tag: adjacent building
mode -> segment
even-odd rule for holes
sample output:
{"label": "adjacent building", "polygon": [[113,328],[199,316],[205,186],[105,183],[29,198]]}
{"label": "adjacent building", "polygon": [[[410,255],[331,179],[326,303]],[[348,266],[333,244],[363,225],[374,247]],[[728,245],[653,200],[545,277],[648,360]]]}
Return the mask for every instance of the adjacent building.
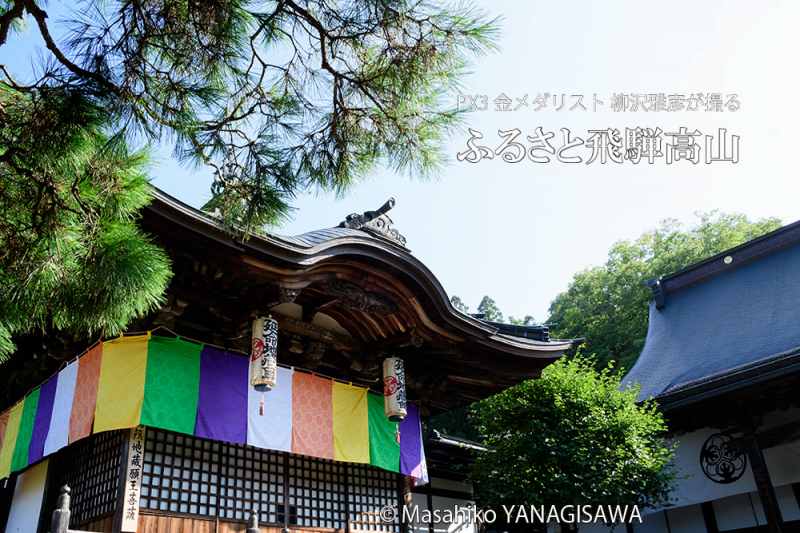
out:
{"label": "adjacent building", "polygon": [[641,385],[640,399],[655,398],[664,412],[677,449],[675,464],[679,476],[671,506],[648,514],[644,523],[632,530],[652,533],[711,532],[800,531],[800,223],[794,223],[649,284],[653,293],[646,344],[638,360],[624,380]]}

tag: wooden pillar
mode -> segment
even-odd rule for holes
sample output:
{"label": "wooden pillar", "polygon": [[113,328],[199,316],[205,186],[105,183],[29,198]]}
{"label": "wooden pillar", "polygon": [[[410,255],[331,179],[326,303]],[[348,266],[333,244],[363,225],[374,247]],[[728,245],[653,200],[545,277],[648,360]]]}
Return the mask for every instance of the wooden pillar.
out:
{"label": "wooden pillar", "polygon": [[397,482],[398,498],[396,503],[397,509],[397,519],[399,523],[401,533],[408,533],[409,525],[404,519],[403,509],[411,505],[411,479],[401,475],[397,477]]}
{"label": "wooden pillar", "polygon": [[350,525],[351,518],[350,505],[350,465],[345,463],[344,468],[345,478],[344,482],[345,492],[345,533],[350,533],[351,530]]}
{"label": "wooden pillar", "polygon": [[719,529],[713,507],[713,503],[710,501],[701,503],[701,509],[707,533],[719,533]]}
{"label": "wooden pillar", "polygon": [[767,519],[767,530],[771,533],[782,533],[784,529],[782,517],[777,498],[761,448],[756,437],[755,433],[751,431],[745,438],[746,448],[758,493]]}
{"label": "wooden pillar", "polygon": [[668,515],[668,511],[666,508],[663,512],[667,533],[672,533]]}
{"label": "wooden pillar", "polygon": [[283,452],[283,472],[284,476],[283,481],[283,514],[284,518],[282,531],[286,532],[290,531],[290,509],[291,511],[290,502],[290,460],[288,452]]}
{"label": "wooden pillar", "polygon": [[[426,502],[429,513],[433,513],[434,507],[433,509],[432,490],[433,478],[431,478],[426,486]],[[431,518],[428,525],[428,529],[429,533],[434,533],[434,523]]]}

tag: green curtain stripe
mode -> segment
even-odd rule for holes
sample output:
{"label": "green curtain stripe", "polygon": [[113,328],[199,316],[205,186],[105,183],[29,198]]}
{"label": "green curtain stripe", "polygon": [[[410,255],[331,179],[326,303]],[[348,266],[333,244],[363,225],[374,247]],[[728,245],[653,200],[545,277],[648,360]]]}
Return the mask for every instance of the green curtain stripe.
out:
{"label": "green curtain stripe", "polygon": [[200,370],[200,354],[202,345],[173,338],[151,337],[148,344],[148,356],[146,372],[144,399],[141,417],[141,424],[188,434],[194,434],[198,402]]}
{"label": "green curtain stripe", "polygon": [[389,421],[384,412],[384,399],[379,394],[368,393],[368,402],[369,443],[370,451],[370,464],[390,471],[399,472],[400,452],[400,446],[397,440],[397,423]]}
{"label": "green curtain stripe", "polygon": [[24,469],[28,466],[29,450],[40,393],[40,388],[37,388],[24,399],[23,412],[20,421],[19,431],[12,460],[11,469],[12,472]]}

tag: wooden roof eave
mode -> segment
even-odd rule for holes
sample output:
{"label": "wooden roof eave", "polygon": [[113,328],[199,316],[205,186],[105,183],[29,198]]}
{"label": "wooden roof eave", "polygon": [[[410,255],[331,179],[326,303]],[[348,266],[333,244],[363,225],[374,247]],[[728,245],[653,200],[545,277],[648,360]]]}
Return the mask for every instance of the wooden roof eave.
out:
{"label": "wooden roof eave", "polygon": [[153,192],[154,200],[146,207],[147,211],[239,253],[278,262],[292,270],[303,270],[341,256],[361,257],[375,261],[406,273],[420,286],[432,305],[441,325],[450,328],[464,337],[465,341],[472,341],[497,351],[511,355],[534,359],[553,360],[573,345],[571,341],[536,341],[498,333],[498,329],[475,318],[460,312],[453,307],[444,289],[431,271],[405,248],[382,239],[375,238],[365,233],[363,237],[355,235],[334,238],[312,246],[299,246],[290,240],[268,235],[254,235],[244,242],[238,242],[232,239],[230,233],[214,218],[155,188]]}

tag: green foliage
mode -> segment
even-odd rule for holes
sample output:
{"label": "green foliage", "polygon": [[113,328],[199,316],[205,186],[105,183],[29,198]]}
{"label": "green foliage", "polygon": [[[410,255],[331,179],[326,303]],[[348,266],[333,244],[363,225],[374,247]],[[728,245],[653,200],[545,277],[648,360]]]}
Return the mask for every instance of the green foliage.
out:
{"label": "green foliage", "polygon": [[481,505],[526,504],[536,505],[621,504],[658,505],[666,500],[675,476],[669,466],[673,451],[661,438],[667,427],[654,403],[636,404],[637,390],[620,388],[620,375],[609,368],[597,372],[592,360],[579,355],[572,358],[564,358],[546,368],[540,379],[527,381],[474,405],[472,414],[490,452],[479,454],[473,471]]}
{"label": "green foliage", "polygon": [[465,314],[469,312],[468,306],[463,302],[459,296],[455,295],[451,297],[451,303],[454,308]]}
{"label": "green foliage", "polygon": [[[505,322],[504,317],[502,312],[493,299],[488,296],[484,296],[478,307],[478,313],[483,313],[486,320],[497,322]],[[526,315],[522,318],[517,318],[510,315],[506,323],[523,326],[527,326],[536,325],[536,319],[531,315]],[[451,303],[456,309],[465,314],[469,314],[469,308],[458,295],[451,296]]]}
{"label": "green foliage", "polygon": [[52,327],[84,335],[100,333],[111,335],[121,332],[130,320],[151,310],[159,303],[170,277],[169,259],[136,227],[137,213],[150,199],[149,187],[144,170],[146,158],[142,152],[129,152],[121,138],[107,138],[103,131],[106,118],[105,111],[82,96],[79,92],[54,88],[30,93],[0,84],[0,171],[0,361],[13,351],[12,335],[38,328]]}
{"label": "green foliage", "polygon": [[535,325],[536,321],[532,315],[526,315],[522,318],[516,318],[512,316],[509,316],[508,320],[510,324],[518,325],[523,326],[528,326]]}
{"label": "green foliage", "polygon": [[488,296],[484,296],[477,308],[478,313],[483,314],[485,320],[492,322],[504,322],[504,318],[503,314],[498,307],[493,299]]}
{"label": "green foliage", "polygon": [[712,212],[699,215],[699,223],[687,229],[675,220],[664,221],[659,227],[642,235],[634,241],[620,241],[610,249],[607,263],[576,273],[567,290],[556,297],[550,305],[548,322],[551,326],[551,336],[563,338],[586,338],[587,352],[594,353],[601,367],[612,360],[625,368],[631,368],[644,344],[647,330],[648,304],[652,293],[644,284],[647,280],[673,273],[701,260],[764,234],[779,227],[780,220],[773,218],[751,220],[740,214],[724,214]]}
{"label": "green foliage", "polygon": [[469,440],[479,441],[481,437],[476,430],[470,416],[471,406],[464,406],[442,413],[430,417],[427,421],[430,428],[448,436],[457,437]]}
{"label": "green foliage", "polygon": [[[780,221],[773,218],[753,221],[744,216],[715,213],[701,214],[698,224],[688,229],[671,219],[633,241],[621,241],[612,246],[606,264],[576,274],[567,291],[556,297],[550,308],[551,335],[560,338],[586,337],[589,351],[596,354],[597,360],[578,355],[562,359],[545,369],[540,379],[528,381],[472,406],[469,419],[458,410],[438,416],[430,422],[438,429],[454,435],[475,439],[477,430],[492,451],[479,456],[473,473],[482,505],[496,506],[504,504],[625,504],[658,505],[666,499],[674,476],[668,465],[672,451],[660,438],[667,426],[652,402],[636,405],[636,389],[620,390],[620,373],[610,371],[609,361],[619,361],[625,368],[633,364],[645,341],[650,293],[644,282],[673,272],[780,227]],[[485,296],[478,309],[490,320],[502,321],[502,314],[493,300]],[[520,321],[510,316],[510,323],[533,323],[531,316]]]}

